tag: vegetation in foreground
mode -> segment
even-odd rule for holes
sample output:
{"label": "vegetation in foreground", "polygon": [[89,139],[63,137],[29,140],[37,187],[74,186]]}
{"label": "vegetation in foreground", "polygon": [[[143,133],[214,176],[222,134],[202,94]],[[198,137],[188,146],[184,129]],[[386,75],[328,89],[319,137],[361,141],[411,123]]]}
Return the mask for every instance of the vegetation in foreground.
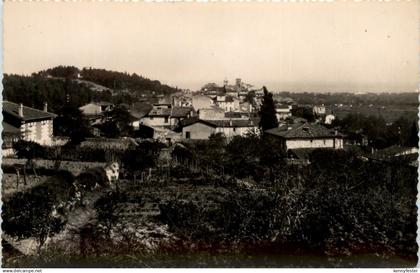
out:
{"label": "vegetation in foreground", "polygon": [[[229,142],[217,134],[207,142],[190,142],[176,145],[171,154],[170,164],[164,165],[159,160],[161,146],[146,143],[135,149],[147,156],[147,162],[133,162],[133,150],[119,157],[123,168],[118,188],[111,190],[99,173],[91,172],[87,179],[62,174],[24,194],[17,194],[4,203],[2,228],[5,232],[18,238],[35,238],[42,244],[47,237],[60,233],[67,220],[64,212],[59,219],[41,216],[57,208],[58,203],[65,203],[74,196],[74,191],[55,191],[60,187],[86,182],[85,192],[105,189],[103,196],[93,203],[83,205],[96,210],[96,220],[76,232],[73,255],[63,255],[51,245],[41,248],[35,257],[3,256],[4,265],[9,267],[58,266],[97,265],[102,262],[107,266],[187,266],[191,264],[180,264],[178,258],[187,257],[196,261],[190,266],[353,266],[358,266],[356,257],[366,257],[366,262],[374,260],[372,266],[412,266],[416,264],[416,197],[417,171],[404,162],[376,163],[360,160],[356,155],[342,151],[320,150],[310,155],[313,163],[307,166],[288,165],[281,154],[273,153],[277,144],[266,141],[259,135],[253,134],[246,137],[236,137]],[[135,204],[132,217],[117,212],[127,204]],[[158,213],[147,215],[143,210],[156,204]]]}

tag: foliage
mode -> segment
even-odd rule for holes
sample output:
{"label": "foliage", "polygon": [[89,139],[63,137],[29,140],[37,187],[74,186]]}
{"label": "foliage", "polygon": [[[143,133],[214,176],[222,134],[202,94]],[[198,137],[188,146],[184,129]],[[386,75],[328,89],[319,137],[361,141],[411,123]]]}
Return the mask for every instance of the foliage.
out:
{"label": "foliage", "polygon": [[174,159],[175,157],[177,161],[184,163],[188,163],[192,161],[193,157],[193,152],[185,146],[181,144],[179,144],[175,146],[171,154],[171,155]]}
{"label": "foliage", "polygon": [[311,122],[315,121],[316,117],[313,111],[312,107],[306,106],[297,106],[292,108],[291,112],[293,116],[300,117],[305,119],[310,122]]}
{"label": "foliage", "polygon": [[138,175],[142,172],[147,168],[151,168],[156,166],[156,164],[160,151],[163,146],[163,144],[156,142],[145,141],[138,144],[138,146],[134,149],[127,150],[125,154],[123,155],[122,160],[123,167],[127,170],[128,173],[133,174],[134,181]]}
{"label": "foliage", "polygon": [[276,112],[273,97],[273,95],[267,91],[266,87],[265,86],[263,87],[264,91],[264,95],[262,103],[260,110],[260,114],[261,118],[259,126],[261,127],[263,131],[273,128],[278,127],[278,121],[276,116]]}
{"label": "foliage", "polygon": [[108,179],[105,172],[102,168],[91,168],[81,173],[77,178],[78,187],[80,187],[84,192],[91,191],[97,186],[107,187],[108,185]]}
{"label": "foliage", "polygon": [[35,187],[26,192],[19,192],[9,199],[4,202],[2,212],[2,230],[11,236],[15,236],[20,239],[24,238],[35,237],[38,241],[40,248],[49,236],[60,231],[64,223],[61,219],[56,217],[52,214],[53,208],[68,200],[74,194],[74,190],[72,185],[73,177],[70,173],[62,171],[41,185]]}
{"label": "foliage", "polygon": [[47,102],[49,107],[49,112],[57,112],[64,104],[69,103],[78,107],[79,107],[92,101],[107,100],[111,100],[111,94],[106,92],[100,92],[94,91],[82,84],[75,82],[75,81],[44,77],[39,75],[25,76],[4,74],[3,82],[4,90],[3,95],[5,100],[17,103],[22,103],[27,106],[33,107],[37,109],[43,109],[44,102]]}
{"label": "foliage", "polygon": [[54,119],[54,135],[59,136],[66,136],[70,137],[70,143],[73,145],[78,145],[88,137],[91,136],[89,125],[88,121],[77,107],[73,105],[65,104],[57,113],[58,116]]}
{"label": "foliage", "polygon": [[247,102],[253,105],[254,104],[255,92],[256,91],[249,91],[246,95],[244,99],[244,102]]}
{"label": "foliage", "polygon": [[38,74],[46,77],[49,76],[61,78],[72,79],[76,79],[80,70],[76,67],[72,66],[63,66],[61,65],[59,66],[42,71],[38,72]]}
{"label": "foliage", "polygon": [[259,151],[258,149],[260,141],[257,136],[249,137],[236,136],[226,145],[226,160],[225,164],[226,172],[230,173],[238,178],[242,178],[254,175],[254,172],[258,164],[258,157]]}
{"label": "foliage", "polygon": [[187,240],[204,240],[211,245],[221,241],[243,243],[249,246],[267,244],[275,251],[291,245],[299,248],[321,252],[328,255],[346,255],[364,253],[372,253],[415,257],[417,250],[415,241],[416,231],[416,170],[407,166],[402,162],[397,162],[387,165],[362,161],[352,154],[343,151],[319,150],[311,154],[314,163],[302,169],[298,166],[288,165],[273,170],[275,179],[267,189],[257,191],[232,188],[229,194],[216,199],[207,197],[199,202],[192,200],[188,201],[179,197],[161,206],[163,220],[178,235]]}
{"label": "foliage", "polygon": [[162,84],[156,80],[151,80],[138,75],[135,73],[131,74],[105,70],[104,69],[86,68],[81,69],[81,77],[85,80],[91,81],[102,85],[112,89],[127,89],[131,91],[140,91],[144,94],[149,94],[154,91],[157,94],[162,94],[167,95],[177,91],[176,88],[171,87],[167,85]]}
{"label": "foliage", "polygon": [[35,142],[31,141],[26,141],[21,139],[13,144],[13,148],[16,152],[17,157],[20,158],[26,158],[27,160],[27,165],[32,165],[34,168],[34,164],[33,160],[35,159],[44,157],[45,153],[45,148],[39,144]]}
{"label": "foliage", "polygon": [[111,233],[112,228],[119,219],[117,213],[118,204],[123,202],[127,200],[127,196],[125,194],[118,192],[108,192],[107,194],[99,199],[95,202],[94,206],[97,212],[97,216],[98,220],[104,228],[105,235],[109,238]]}
{"label": "foliage", "polygon": [[111,111],[107,111],[104,116],[103,124],[99,127],[106,137],[113,138],[124,136],[128,136],[132,131],[132,127],[130,121],[132,118],[130,114],[126,108],[122,106],[115,106]]}
{"label": "foliage", "polygon": [[361,132],[367,136],[369,141],[369,145],[375,148],[380,149],[388,147],[392,145],[412,146],[416,146],[418,142],[417,139],[418,130],[416,122],[411,123],[405,117],[401,117],[391,124],[387,124],[382,116],[367,116],[359,114],[350,114],[341,120],[336,120],[334,123],[335,126],[340,126],[343,132],[349,134]]}

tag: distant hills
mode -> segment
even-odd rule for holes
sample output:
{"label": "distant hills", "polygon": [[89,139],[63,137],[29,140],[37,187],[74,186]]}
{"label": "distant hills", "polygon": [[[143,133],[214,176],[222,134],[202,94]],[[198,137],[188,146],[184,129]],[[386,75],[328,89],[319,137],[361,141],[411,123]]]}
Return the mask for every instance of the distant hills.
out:
{"label": "distant hills", "polygon": [[73,66],[58,66],[56,67],[41,71],[35,74],[46,77],[57,77],[82,80],[94,83],[108,88],[114,90],[127,90],[130,92],[151,93],[167,95],[177,91],[177,89],[162,83],[157,80],[152,80],[136,74],[137,73],[130,74],[126,72],[120,72],[94,68],[86,68],[80,69]]}
{"label": "distant hills", "polygon": [[5,74],[3,81],[3,99],[18,103],[22,103],[29,106],[42,109],[44,102],[47,102],[51,111],[56,111],[67,102],[79,106],[92,101],[106,100],[115,103],[126,103],[130,104],[141,100],[145,98],[150,98],[158,96],[166,96],[178,92],[178,89],[161,83],[160,81],[148,79],[139,75],[94,68],[86,68],[80,69],[73,66],[59,66],[34,73],[30,76],[16,75],[12,75]]}

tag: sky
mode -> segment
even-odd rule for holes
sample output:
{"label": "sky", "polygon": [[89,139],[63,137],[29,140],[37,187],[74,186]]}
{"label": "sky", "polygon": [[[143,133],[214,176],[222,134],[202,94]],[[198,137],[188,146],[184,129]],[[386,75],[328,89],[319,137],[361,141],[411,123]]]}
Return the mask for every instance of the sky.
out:
{"label": "sky", "polygon": [[73,65],[79,67],[91,67],[138,74],[170,85],[194,90],[209,82],[221,84],[225,78],[233,84],[236,77],[259,88],[264,85],[273,91],[315,91],[319,92],[352,91],[414,91],[418,89],[419,69],[419,1],[351,1],[339,0],[335,2],[284,3],[280,2],[210,2],[206,3],[190,2],[165,3],[127,2],[100,2],[96,1],[64,2],[4,1],[4,73],[29,75],[33,72],[59,65]]}

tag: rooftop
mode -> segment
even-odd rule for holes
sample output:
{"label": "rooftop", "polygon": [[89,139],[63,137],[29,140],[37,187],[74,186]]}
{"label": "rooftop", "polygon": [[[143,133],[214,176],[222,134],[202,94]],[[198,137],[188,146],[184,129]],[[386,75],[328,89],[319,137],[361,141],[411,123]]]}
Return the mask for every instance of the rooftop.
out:
{"label": "rooftop", "polygon": [[232,127],[237,127],[235,128],[242,127],[254,127],[258,126],[259,120],[255,118],[247,119],[231,119],[211,120],[207,120],[199,119],[199,117],[193,117],[184,120],[181,122],[181,126],[185,127],[193,124],[198,122],[203,123],[215,128],[220,127],[225,127],[223,128]]}
{"label": "rooftop", "polygon": [[20,128],[18,128],[8,123],[3,120],[2,122],[3,130],[3,134],[14,135],[19,135],[21,133]]}
{"label": "rooftop", "polygon": [[171,113],[171,109],[169,108],[153,108],[148,114],[148,116],[167,117],[169,117]]}
{"label": "rooftop", "polygon": [[23,106],[23,117],[19,115],[19,109],[20,105],[18,104],[7,101],[3,101],[3,113],[6,113],[22,121],[29,121],[40,120],[51,119],[56,117],[56,114],[55,114],[48,112],[25,106]]}
{"label": "rooftop", "polygon": [[266,133],[288,139],[310,139],[319,138],[344,137],[339,133],[336,134],[334,130],[326,129],[328,128],[318,124],[304,123],[302,124],[285,124],[280,127],[275,128],[271,129],[265,131]]}
{"label": "rooftop", "polygon": [[182,117],[186,117],[190,114],[193,109],[192,107],[173,107],[171,117],[178,118]]}
{"label": "rooftop", "polygon": [[380,160],[383,159],[390,159],[394,157],[409,155],[415,155],[417,158],[418,152],[418,148],[416,147],[411,147],[394,145],[387,148],[379,150],[370,155],[369,154],[369,158]]}

